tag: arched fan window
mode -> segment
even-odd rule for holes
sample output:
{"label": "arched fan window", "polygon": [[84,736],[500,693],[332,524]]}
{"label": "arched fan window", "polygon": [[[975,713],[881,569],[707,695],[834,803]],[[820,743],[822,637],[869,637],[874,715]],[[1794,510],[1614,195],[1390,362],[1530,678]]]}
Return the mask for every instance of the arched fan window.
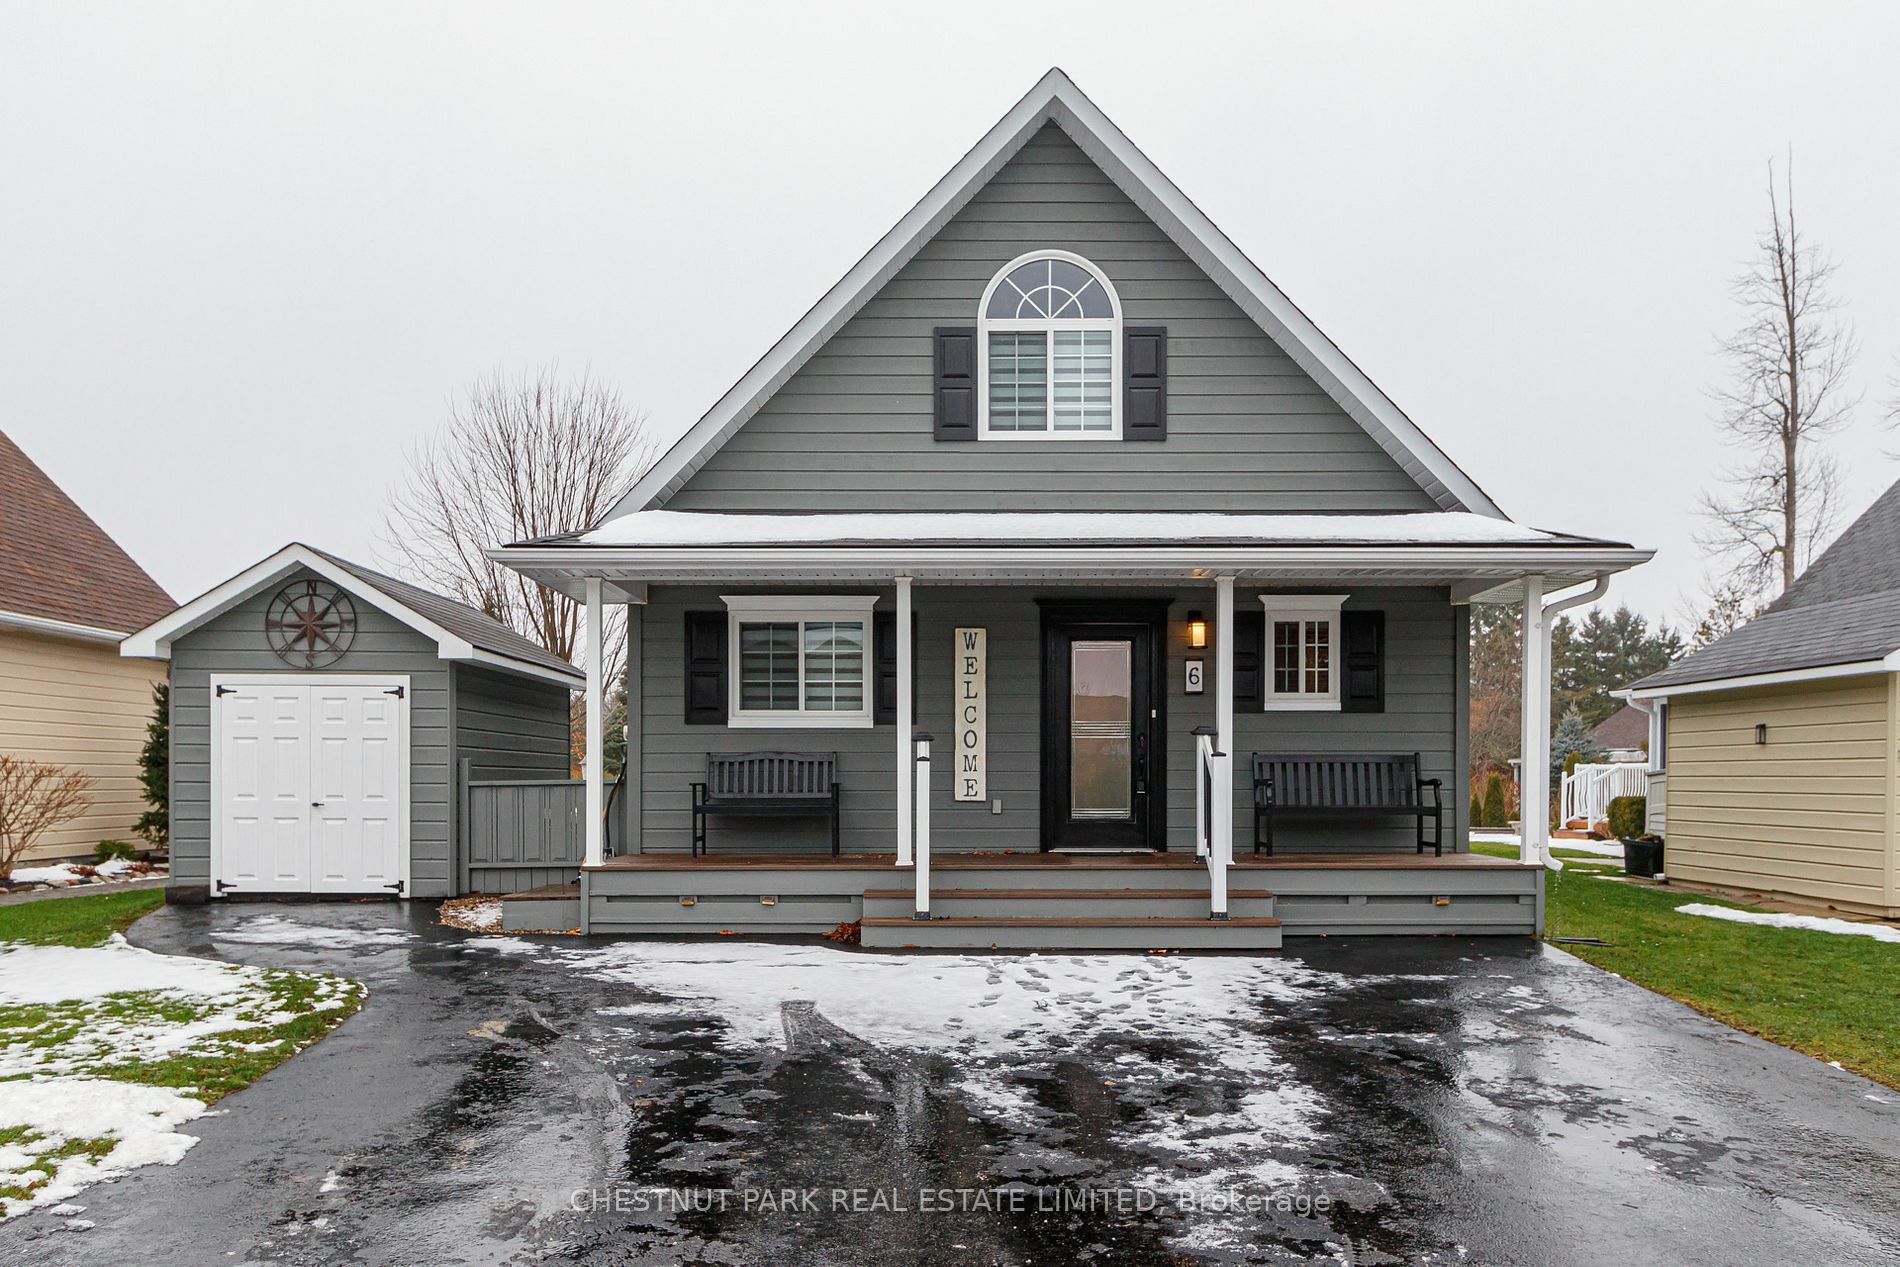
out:
{"label": "arched fan window", "polygon": [[1060,251],[1041,251],[1014,260],[993,279],[983,296],[979,320],[979,347],[981,382],[979,435],[987,439],[1118,439],[1120,434],[1121,312],[1118,296],[1105,276],[1083,257]]}

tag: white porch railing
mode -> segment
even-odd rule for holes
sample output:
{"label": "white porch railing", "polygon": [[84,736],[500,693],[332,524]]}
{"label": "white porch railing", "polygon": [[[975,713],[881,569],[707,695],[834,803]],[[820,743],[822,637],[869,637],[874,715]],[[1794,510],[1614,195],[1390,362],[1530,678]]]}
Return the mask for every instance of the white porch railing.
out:
{"label": "white porch railing", "polygon": [[1559,823],[1581,820],[1588,825],[1607,819],[1609,801],[1620,796],[1646,796],[1648,789],[1648,768],[1645,762],[1580,764],[1562,778]]}
{"label": "white porch railing", "polygon": [[930,918],[931,849],[930,844],[930,772],[932,735],[914,731],[913,740],[914,752],[913,839],[915,919],[926,920]]}
{"label": "white porch railing", "polygon": [[1195,730],[1196,742],[1196,855],[1207,865],[1210,888],[1210,919],[1221,920],[1228,918],[1228,869],[1232,861],[1232,815],[1233,805],[1231,756],[1215,749],[1215,733],[1210,727]]}

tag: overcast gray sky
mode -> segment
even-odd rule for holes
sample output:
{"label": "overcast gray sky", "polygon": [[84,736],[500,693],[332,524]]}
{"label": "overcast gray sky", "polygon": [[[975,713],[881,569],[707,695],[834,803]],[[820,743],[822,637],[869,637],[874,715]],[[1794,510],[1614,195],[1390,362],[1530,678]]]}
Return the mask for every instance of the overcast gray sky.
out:
{"label": "overcast gray sky", "polygon": [[1899,342],[1900,4],[1776,4],[1088,5],[673,5],[90,5],[7,2],[0,16],[0,424],[181,600],[295,538],[369,560],[386,498],[411,446],[475,376],[557,360],[618,384],[666,438],[690,424],[1052,64],[1060,64],[1189,195],[1515,517],[1546,527],[1628,538],[1663,553],[1611,591],[1648,612],[1677,615],[1701,582],[1693,503],[1722,460],[1707,392],[1723,375],[1714,342],[1738,320],[1727,286],[1765,220],[1765,165],[1793,147],[1804,227],[1839,260],[1838,295],[1861,337],[1862,418],[1841,442],[1852,513],[1900,474],[1876,419]]}

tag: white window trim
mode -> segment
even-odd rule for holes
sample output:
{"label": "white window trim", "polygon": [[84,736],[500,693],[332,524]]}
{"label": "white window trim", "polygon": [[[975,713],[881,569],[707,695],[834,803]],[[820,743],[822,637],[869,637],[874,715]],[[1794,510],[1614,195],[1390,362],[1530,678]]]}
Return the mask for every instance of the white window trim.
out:
{"label": "white window trim", "polygon": [[[728,610],[728,727],[735,729],[804,729],[871,728],[875,685],[873,609],[877,600],[875,595],[721,595]],[[807,711],[804,706],[804,658],[802,626],[803,622],[848,621],[861,622],[864,632],[863,669],[863,708],[851,711]],[[747,711],[741,708],[740,653],[740,623],[761,621],[800,622],[798,710]]]}
{"label": "white window trim", "polygon": [[[1340,610],[1348,595],[1261,594],[1265,616],[1261,662],[1263,711],[1340,711],[1341,661]],[[1322,621],[1327,625],[1329,691],[1325,693],[1280,693],[1274,688],[1274,622],[1287,620]]]}
{"label": "white window trim", "polygon": [[[1104,272],[1089,259],[1071,252],[1050,249],[1029,252],[1011,261],[996,273],[984,290],[977,309],[978,401],[978,439],[999,441],[1118,441],[1122,439],[1123,312],[1117,291]],[[1111,427],[1104,431],[1056,431],[1055,426],[1055,376],[1053,339],[1049,349],[1046,374],[1047,426],[1043,431],[990,431],[988,337],[992,331],[1063,331],[1068,330],[1108,330],[1111,334]],[[1090,272],[1109,299],[1113,315],[1109,318],[1045,320],[1039,319],[991,319],[986,316],[993,293],[1015,269],[1040,260],[1064,260]]]}

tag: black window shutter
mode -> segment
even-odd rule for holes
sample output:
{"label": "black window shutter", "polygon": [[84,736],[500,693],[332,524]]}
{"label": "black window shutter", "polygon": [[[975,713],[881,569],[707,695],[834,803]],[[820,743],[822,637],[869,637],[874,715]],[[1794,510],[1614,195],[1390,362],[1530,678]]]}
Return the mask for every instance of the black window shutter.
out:
{"label": "black window shutter", "polygon": [[1167,437],[1167,341],[1165,327],[1127,327],[1124,332],[1124,355],[1123,360],[1124,392],[1123,439],[1130,441],[1162,441]]}
{"label": "black window shutter", "polygon": [[685,614],[685,658],[684,719],[687,724],[706,725],[725,725],[728,719],[728,696],[726,679],[728,618],[726,611],[690,611]]}
{"label": "black window shutter", "polygon": [[1234,706],[1237,712],[1245,710],[1260,711],[1264,706],[1265,611],[1242,611],[1235,614],[1234,681]]}
{"label": "black window shutter", "polygon": [[1344,673],[1341,685],[1341,712],[1380,713],[1384,711],[1384,613],[1380,611],[1341,611],[1342,662]]}
{"label": "black window shutter", "polygon": [[[898,671],[895,612],[878,612],[873,614],[873,654],[874,670],[873,723],[879,725],[887,725],[896,723]],[[912,655],[913,677],[912,686],[913,724],[916,718],[915,702],[918,673],[917,639],[918,623],[913,614],[912,631]]]}
{"label": "black window shutter", "polygon": [[974,441],[977,437],[977,371],[976,330],[972,328],[936,328],[933,335],[934,393],[934,438],[939,441]]}

